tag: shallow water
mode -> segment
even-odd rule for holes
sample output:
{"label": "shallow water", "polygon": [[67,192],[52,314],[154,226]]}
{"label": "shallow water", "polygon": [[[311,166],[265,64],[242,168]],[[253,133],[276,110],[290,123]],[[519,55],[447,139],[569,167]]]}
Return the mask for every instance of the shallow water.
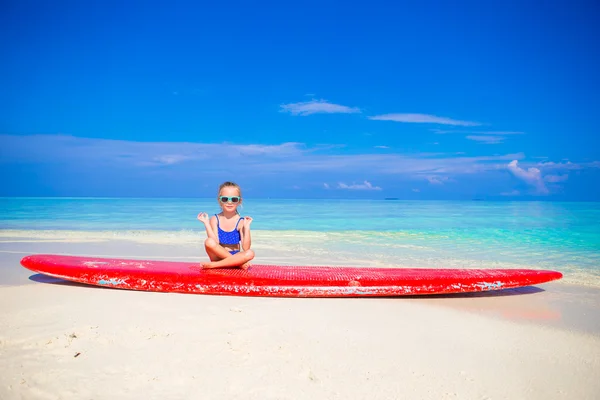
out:
{"label": "shallow water", "polygon": [[[289,257],[298,257],[314,265],[323,260],[384,266],[443,267],[454,268],[539,268],[560,270],[569,282],[600,286],[600,203],[432,201],[336,200],[298,200],[248,199],[245,203],[241,214],[253,216],[254,246],[266,252],[285,249]],[[195,219],[200,211],[219,212],[215,199],[103,199],[81,198],[1,198],[0,203],[0,240],[18,237],[28,237],[42,241],[55,240],[84,241],[120,239],[146,243],[169,244],[200,244],[204,236],[203,225]]]}

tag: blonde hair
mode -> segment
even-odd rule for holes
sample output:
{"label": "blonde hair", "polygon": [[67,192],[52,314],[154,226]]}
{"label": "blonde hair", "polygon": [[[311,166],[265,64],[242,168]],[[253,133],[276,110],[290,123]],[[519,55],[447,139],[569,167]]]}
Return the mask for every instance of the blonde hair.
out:
{"label": "blonde hair", "polygon": [[220,196],[222,189],[224,189],[226,187],[232,187],[237,189],[240,197],[242,197],[241,189],[239,185],[235,183],[230,181],[227,181],[223,183],[219,186],[218,194],[218,198]]}
{"label": "blonde hair", "polygon": [[[241,208],[242,202],[242,194],[241,189],[239,185],[235,183],[230,181],[226,181],[219,186],[219,188],[217,196],[217,200],[219,203],[219,205],[221,205],[220,201],[220,197],[222,189],[226,187],[232,187],[236,189],[237,189],[240,199],[239,205]],[[236,210],[238,214],[240,212]]]}

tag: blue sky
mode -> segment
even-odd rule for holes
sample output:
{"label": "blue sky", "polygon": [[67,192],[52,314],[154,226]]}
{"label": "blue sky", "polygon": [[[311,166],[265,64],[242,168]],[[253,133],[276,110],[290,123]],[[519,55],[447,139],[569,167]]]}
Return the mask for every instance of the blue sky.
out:
{"label": "blue sky", "polygon": [[220,181],[231,180],[241,183],[246,197],[343,198],[600,200],[600,141],[598,131],[600,100],[598,5],[591,1],[542,1],[278,2],[104,2],[7,0],[0,5],[0,163],[3,173],[2,196],[58,196],[213,197]]}

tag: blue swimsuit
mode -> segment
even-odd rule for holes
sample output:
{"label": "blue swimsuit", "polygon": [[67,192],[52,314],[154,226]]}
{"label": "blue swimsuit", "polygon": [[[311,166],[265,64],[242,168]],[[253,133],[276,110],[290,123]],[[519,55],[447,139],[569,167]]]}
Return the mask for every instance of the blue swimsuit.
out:
{"label": "blue swimsuit", "polygon": [[[217,214],[215,214],[216,218],[217,218],[219,243],[227,245],[235,245],[240,243],[241,239],[240,233],[237,229],[239,222],[244,218],[240,217],[233,231],[225,231],[220,228],[219,218]],[[230,254],[235,254],[239,252],[239,250],[229,250]]]}

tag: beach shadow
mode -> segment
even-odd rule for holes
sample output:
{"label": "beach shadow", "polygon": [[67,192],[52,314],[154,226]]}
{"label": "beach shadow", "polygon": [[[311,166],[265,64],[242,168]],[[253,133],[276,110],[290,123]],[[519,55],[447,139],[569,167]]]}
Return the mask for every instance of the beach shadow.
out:
{"label": "beach shadow", "polygon": [[528,295],[545,292],[545,290],[536,286],[524,286],[524,287],[496,290],[462,293],[439,294],[421,295],[416,295],[406,296],[407,298],[422,299],[439,299],[446,298],[450,299],[455,298],[455,299],[462,298],[480,298],[514,296]]}
{"label": "beach shadow", "polygon": [[468,293],[453,295],[446,295],[426,296],[419,298],[422,304],[429,304],[446,307],[458,311],[464,311],[482,315],[487,315],[513,321],[542,322],[562,321],[562,311],[547,300],[547,296],[542,296],[526,299],[519,297],[546,293],[544,289],[534,286],[521,287],[488,292]]}
{"label": "beach shadow", "polygon": [[506,289],[492,290],[476,292],[453,293],[435,294],[430,294],[426,293],[422,294],[417,294],[392,296],[353,296],[347,298],[358,299],[369,299],[373,300],[382,299],[407,299],[428,300],[451,299],[485,298],[521,296],[542,293],[547,290],[534,286],[525,286],[523,287]]}
{"label": "beach shadow", "polygon": [[75,282],[53,277],[42,274],[34,274],[29,277],[29,280],[40,283],[56,285],[64,286],[81,287],[97,289],[118,289],[120,288],[104,287],[94,285]]}
{"label": "beach shadow", "polygon": [[[460,293],[438,294],[405,295],[401,296],[383,296],[377,297],[367,296],[347,297],[351,299],[373,300],[380,299],[414,299],[425,300],[448,299],[484,298],[530,295],[545,292],[544,289],[534,286],[527,286],[523,287],[479,292]],[[103,290],[107,289],[114,290],[131,290],[121,288],[106,286],[100,286],[75,282],[49,276],[42,274],[34,274],[29,277],[29,280],[40,283],[64,286],[81,287],[99,289]]]}

